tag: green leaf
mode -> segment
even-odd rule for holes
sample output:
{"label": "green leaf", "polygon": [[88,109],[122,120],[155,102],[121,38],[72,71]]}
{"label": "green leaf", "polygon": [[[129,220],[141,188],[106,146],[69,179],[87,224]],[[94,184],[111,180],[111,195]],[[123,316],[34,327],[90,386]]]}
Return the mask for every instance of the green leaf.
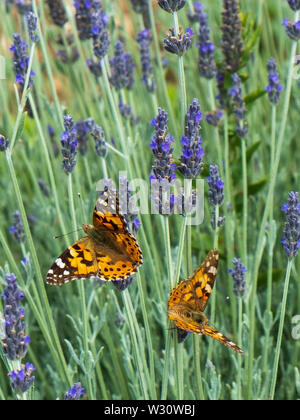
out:
{"label": "green leaf", "polygon": [[248,195],[255,195],[264,188],[264,187],[267,183],[269,179],[268,177],[265,177],[261,179],[260,180],[249,185],[248,186]]}
{"label": "green leaf", "polygon": [[256,141],[248,147],[247,148],[246,155],[247,163],[249,163],[252,157],[255,152],[259,147],[262,143],[262,140],[258,140]]}
{"label": "green leaf", "polygon": [[17,132],[16,137],[16,142],[21,138],[23,133],[25,121],[26,115],[27,117],[27,112],[24,112],[21,117]]}

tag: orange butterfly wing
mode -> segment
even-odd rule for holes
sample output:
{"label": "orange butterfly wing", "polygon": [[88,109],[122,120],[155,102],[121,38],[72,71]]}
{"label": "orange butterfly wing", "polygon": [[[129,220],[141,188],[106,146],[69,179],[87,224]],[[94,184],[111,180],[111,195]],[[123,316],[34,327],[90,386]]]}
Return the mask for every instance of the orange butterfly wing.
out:
{"label": "orange butterfly wing", "polygon": [[212,250],[198,269],[194,273],[191,277],[183,281],[175,288],[171,292],[168,303],[168,317],[177,327],[180,330],[178,334],[178,341],[182,343],[188,332],[207,335],[218,340],[238,353],[242,353],[242,350],[234,343],[221,333],[214,329],[208,325],[208,320],[203,312],[207,305],[208,300],[212,292],[217,272],[219,258],[219,254],[217,250]]}
{"label": "orange butterfly wing", "polygon": [[105,281],[116,280],[124,280],[128,278],[135,272],[142,263],[142,253],[134,236],[129,232],[125,218],[119,211],[118,195],[110,190],[106,189],[98,199],[93,214],[93,226],[89,225],[82,226],[87,234],[87,236],[80,239],[68,248],[53,264],[47,274],[46,281],[50,284],[61,285],[73,280],[80,278],[84,278],[97,277]]}

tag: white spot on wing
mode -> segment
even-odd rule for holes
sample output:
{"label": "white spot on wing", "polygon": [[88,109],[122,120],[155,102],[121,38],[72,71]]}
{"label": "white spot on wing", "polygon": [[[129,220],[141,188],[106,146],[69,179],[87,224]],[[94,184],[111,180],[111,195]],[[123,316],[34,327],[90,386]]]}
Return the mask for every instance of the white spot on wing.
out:
{"label": "white spot on wing", "polygon": [[58,258],[55,262],[58,267],[62,269],[65,267],[65,263],[60,259],[62,258]]}

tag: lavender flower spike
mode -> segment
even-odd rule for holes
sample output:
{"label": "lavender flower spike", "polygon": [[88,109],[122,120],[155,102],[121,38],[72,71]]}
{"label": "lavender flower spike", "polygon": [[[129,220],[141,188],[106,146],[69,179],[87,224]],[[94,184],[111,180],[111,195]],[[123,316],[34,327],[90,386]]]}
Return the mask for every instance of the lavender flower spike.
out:
{"label": "lavender flower spike", "polygon": [[76,26],[78,31],[79,37],[82,40],[88,39],[92,37],[91,26],[92,26],[91,21],[91,15],[93,4],[91,1],[81,0],[74,0],[74,6],[76,10],[75,14]]}
{"label": "lavender flower spike", "polygon": [[181,9],[185,6],[186,0],[158,0],[158,4],[162,9],[166,11],[166,12],[173,13],[180,10]]}
{"label": "lavender flower spike", "polygon": [[150,45],[152,38],[150,31],[151,30],[145,29],[138,33],[137,41],[140,47],[140,53],[142,72],[143,75],[142,80],[145,84],[147,91],[152,93],[155,91],[156,87],[155,81],[153,75],[153,67],[150,54]]}
{"label": "lavender flower spike", "polygon": [[222,205],[224,200],[224,194],[223,190],[224,188],[224,184],[223,180],[219,176],[219,170],[218,165],[210,165],[209,171],[211,175],[207,178],[207,182],[209,187],[209,200],[210,204],[214,206],[212,213],[211,220],[211,225],[214,230],[216,229],[216,224],[219,228],[224,225],[225,221],[225,217],[218,216],[218,218],[216,221],[216,207]]}
{"label": "lavender flower spike", "polygon": [[95,56],[102,60],[106,55],[108,51],[110,45],[110,41],[107,29],[106,27],[109,19],[105,13],[104,13],[102,4],[100,0],[94,0],[94,10],[91,16],[91,27],[94,50]]}
{"label": "lavender flower spike", "polygon": [[179,27],[179,33],[177,34],[175,33],[175,29],[170,27],[168,37],[163,40],[164,44],[164,49],[169,52],[181,56],[189,49],[191,48],[192,44],[192,37],[194,34],[191,28],[187,28],[185,33],[183,33],[183,31],[182,27]]}
{"label": "lavender flower spike", "polygon": [[224,199],[224,192],[223,194],[224,183],[219,176],[219,172],[218,165],[210,165],[209,172],[210,170],[210,175],[207,180],[207,182],[209,186],[209,203],[215,206],[220,205],[223,203]]}
{"label": "lavender flower spike", "polygon": [[274,59],[275,58],[270,58],[267,64],[268,76],[269,83],[265,90],[268,92],[269,101],[274,105],[278,105],[280,98],[280,93],[283,89],[282,85],[280,84],[277,69],[276,63]]}
{"label": "lavender flower spike", "polygon": [[25,233],[23,224],[21,218],[20,212],[17,209],[13,214],[14,222],[12,226],[10,227],[9,232],[9,233],[13,235],[17,242],[20,243],[24,242],[25,238]]}
{"label": "lavender flower spike", "polygon": [[25,17],[26,17],[26,20],[28,29],[28,33],[30,38],[33,43],[38,43],[40,39],[38,32],[37,19],[33,12],[28,12]]}
{"label": "lavender flower spike", "polygon": [[35,379],[35,377],[31,375],[35,368],[32,364],[28,363],[24,364],[26,365],[21,365],[21,369],[17,371],[11,371],[8,376],[10,377],[11,381],[11,385],[14,390],[17,394],[26,393],[33,384]]}
{"label": "lavender flower spike", "polygon": [[291,9],[295,12],[299,10],[300,10],[300,0],[286,0],[288,3]]}
{"label": "lavender flower spike", "polygon": [[197,1],[196,0],[193,4],[193,10],[189,9],[188,12],[187,16],[190,22],[193,23],[200,22],[203,9],[203,6],[201,2]]}
{"label": "lavender flower spike", "polygon": [[248,133],[247,122],[245,121],[246,111],[245,104],[242,96],[241,81],[238,75],[234,74],[232,77],[233,83],[232,90],[231,88],[230,93],[233,99],[234,105],[234,113],[236,121],[236,133],[240,138],[244,138]]}
{"label": "lavender flower spike", "polygon": [[135,66],[129,53],[124,53],[124,48],[122,42],[118,40],[115,44],[115,53],[114,57],[109,60],[111,72],[110,83],[114,86],[117,91],[123,88],[131,89],[133,86],[133,71]]}
{"label": "lavender flower spike", "polygon": [[176,179],[175,171],[176,165],[172,163],[172,157],[173,149],[171,146],[174,140],[173,137],[167,134],[167,129],[168,115],[163,109],[159,108],[157,117],[152,120],[151,124],[155,130],[155,134],[152,138],[152,143],[151,141],[150,147],[153,153],[156,158],[154,165],[152,167],[152,172],[151,179],[156,179],[160,181],[164,179],[170,182]]}
{"label": "lavender flower spike", "polygon": [[282,25],[283,27],[284,25],[286,33],[292,40],[297,41],[300,39],[300,21],[294,22],[284,17]]}
{"label": "lavender flower spike", "polygon": [[222,13],[222,50],[224,57],[224,61],[225,69],[230,72],[236,72],[240,67],[241,59],[243,48],[243,43],[241,37],[241,22],[239,16],[239,7],[238,0],[223,0],[224,9]]}
{"label": "lavender flower spike", "polygon": [[245,272],[247,271],[246,267],[243,266],[240,259],[238,258],[234,258],[232,262],[234,266],[233,270],[232,268],[227,271],[232,275],[234,286],[234,293],[237,297],[241,297],[245,295],[246,291],[245,283]]}
{"label": "lavender flower spike", "polygon": [[[13,36],[14,41],[12,47],[11,45],[10,50],[13,54],[13,61],[15,76],[16,83],[19,83],[23,89],[25,84],[25,80],[28,68],[29,56],[28,58],[27,52],[28,46],[24,40],[22,40],[20,33],[15,33]],[[33,80],[34,72],[31,70],[28,86],[29,88],[33,85]]]}
{"label": "lavender flower spike", "polygon": [[6,274],[5,278],[6,282],[6,286],[2,295],[1,295],[4,301],[4,337],[2,340],[2,347],[5,357],[11,360],[20,360],[26,355],[29,342],[30,342],[29,336],[25,336],[25,320],[24,322],[25,315],[24,308],[20,306],[20,301],[23,299],[24,295],[19,289],[15,275],[12,273],[10,274]]}
{"label": "lavender flower spike", "polygon": [[84,396],[84,389],[81,384],[80,382],[76,383],[75,383],[72,388],[70,388],[64,396],[64,400],[79,400],[79,399],[83,394]]}
{"label": "lavender flower spike", "polygon": [[286,254],[289,258],[293,258],[297,256],[300,245],[300,206],[298,196],[298,192],[291,191],[289,194],[289,198],[287,202],[282,207],[282,211],[284,211],[286,215],[286,220],[283,232],[283,238],[281,242],[283,244]]}
{"label": "lavender flower spike", "polygon": [[200,126],[200,122],[202,119],[202,114],[200,111],[200,107],[196,98],[195,98],[192,103],[189,107],[186,113],[185,120],[185,131],[184,135],[181,140],[182,146],[182,154],[180,158],[181,166],[177,169],[187,178],[194,178],[198,176],[201,171],[203,166],[202,157],[204,156],[204,152],[202,146],[202,140],[199,132],[201,128]]}
{"label": "lavender flower spike", "polygon": [[75,130],[73,119],[71,114],[69,114],[64,116],[64,123],[65,131],[62,133],[61,138],[63,160],[62,165],[63,170],[67,173],[71,173],[75,167],[76,163],[77,148],[76,129]]}
{"label": "lavender flower spike", "polygon": [[202,76],[208,79],[211,79],[215,77],[217,72],[216,67],[214,60],[214,55],[215,47],[214,43],[210,41],[210,30],[208,25],[207,16],[206,12],[200,11],[198,15],[200,25],[199,28],[199,40],[197,44],[199,51],[199,68],[201,76]]}
{"label": "lavender flower spike", "polygon": [[7,149],[9,145],[9,140],[2,135],[0,135],[0,151],[5,152]]}
{"label": "lavender flower spike", "polygon": [[47,5],[48,3],[50,13],[52,20],[57,26],[62,27],[64,26],[68,19],[67,18],[65,9],[62,0],[46,0]]}

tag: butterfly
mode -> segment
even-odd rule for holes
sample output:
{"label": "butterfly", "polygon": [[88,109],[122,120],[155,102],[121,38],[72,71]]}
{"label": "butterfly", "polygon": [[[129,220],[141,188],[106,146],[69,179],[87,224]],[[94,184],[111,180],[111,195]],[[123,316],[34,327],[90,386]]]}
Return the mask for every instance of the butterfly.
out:
{"label": "butterfly", "polygon": [[186,333],[191,332],[212,337],[239,353],[244,352],[234,343],[224,335],[208,325],[209,321],[203,312],[206,307],[213,288],[217,272],[219,257],[218,250],[211,250],[201,266],[197,268],[192,276],[182,281],[171,292],[168,302],[168,318],[179,328],[178,335],[180,342]]}
{"label": "butterfly", "polygon": [[142,252],[134,236],[129,232],[127,223],[124,215],[120,214],[118,194],[106,187],[98,199],[93,214],[93,225],[85,224],[82,227],[86,235],[74,243],[57,258],[49,270],[46,276],[46,282],[53,285],[62,285],[75,279],[95,277],[105,281],[124,280],[128,279],[138,268],[143,262]]}

